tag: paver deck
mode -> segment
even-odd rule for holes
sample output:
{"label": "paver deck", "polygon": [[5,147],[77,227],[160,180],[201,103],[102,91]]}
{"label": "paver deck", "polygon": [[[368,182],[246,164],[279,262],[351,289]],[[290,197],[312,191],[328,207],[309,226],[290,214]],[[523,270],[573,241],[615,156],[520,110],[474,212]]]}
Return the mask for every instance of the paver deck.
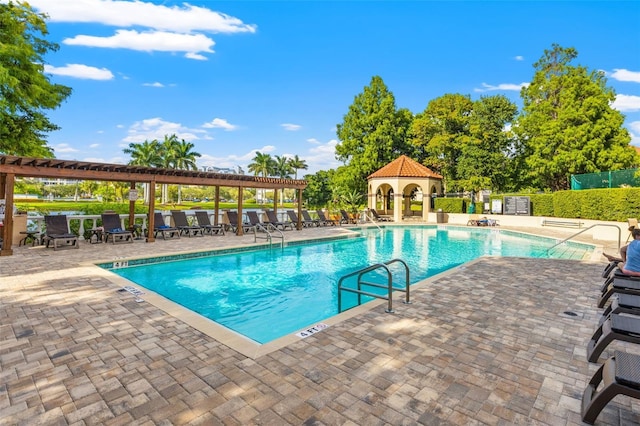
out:
{"label": "paver deck", "polygon": [[[117,291],[120,287],[88,262],[251,244],[254,237],[228,235],[119,245],[82,243],[79,250],[54,250],[41,247],[15,247],[13,256],[0,258],[0,424],[87,425],[91,424],[360,425],[581,424],[579,411],[582,392],[598,365],[586,362],[586,346],[601,312],[595,305],[604,262],[509,258],[483,258],[439,276],[412,292],[413,305],[397,305],[394,314],[385,314],[383,304],[338,323],[320,332],[252,360],[146,301],[136,304],[134,295]],[[601,412],[597,425],[640,424],[640,402],[620,395]],[[322,233],[341,233],[342,229],[287,231],[287,239],[307,238]],[[603,353],[603,360],[618,349],[640,354],[638,345],[616,342]]]}

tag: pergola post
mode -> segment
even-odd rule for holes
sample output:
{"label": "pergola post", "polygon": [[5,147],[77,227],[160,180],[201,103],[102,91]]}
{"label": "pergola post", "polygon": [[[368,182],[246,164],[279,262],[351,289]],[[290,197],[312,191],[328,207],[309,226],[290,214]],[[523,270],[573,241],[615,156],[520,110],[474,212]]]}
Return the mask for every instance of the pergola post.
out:
{"label": "pergola post", "polygon": [[155,226],[155,197],[156,181],[152,180],[148,183],[149,191],[149,205],[148,212],[149,216],[148,219],[147,242],[154,242],[155,240],[154,230]]}
{"label": "pergola post", "polygon": [[5,200],[5,209],[2,231],[2,248],[0,251],[0,256],[8,256],[13,254],[12,247],[13,227],[14,187],[15,175],[11,173],[7,173],[2,175],[4,183],[2,186],[3,196]]}
{"label": "pergola post", "polygon": [[214,218],[214,226],[217,226],[219,222],[219,217],[218,219],[219,213],[219,206],[220,186],[218,185],[215,186],[215,190],[214,211],[215,211]]}
{"label": "pergola post", "polygon": [[238,236],[242,236],[244,235],[243,224],[243,187],[241,186],[239,187],[238,188],[238,215],[236,227],[237,227],[236,234]]}
{"label": "pergola post", "polygon": [[[132,200],[132,196],[129,196],[129,229],[130,231],[134,231],[135,227],[134,228],[135,218],[135,208],[136,200]],[[135,190],[136,188],[136,182],[131,180],[130,185],[130,190]]]}

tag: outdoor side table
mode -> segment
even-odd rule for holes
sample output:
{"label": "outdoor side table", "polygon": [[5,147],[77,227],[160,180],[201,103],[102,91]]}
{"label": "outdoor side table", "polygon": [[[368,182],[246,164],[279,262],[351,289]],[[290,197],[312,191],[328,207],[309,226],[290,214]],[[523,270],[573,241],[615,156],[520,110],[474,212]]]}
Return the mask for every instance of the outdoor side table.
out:
{"label": "outdoor side table", "polygon": [[32,231],[26,230],[28,231],[21,231],[20,234],[25,235],[19,242],[19,246],[25,245],[26,246],[28,242],[31,242],[31,246],[35,246],[37,242],[38,246],[40,243],[40,237],[41,235],[39,231]]}

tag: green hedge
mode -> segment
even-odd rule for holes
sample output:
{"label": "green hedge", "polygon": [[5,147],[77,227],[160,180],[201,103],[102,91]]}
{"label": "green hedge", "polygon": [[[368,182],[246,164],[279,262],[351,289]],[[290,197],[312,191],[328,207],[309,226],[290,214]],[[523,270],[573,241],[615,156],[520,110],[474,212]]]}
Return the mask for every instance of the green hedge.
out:
{"label": "green hedge", "polygon": [[[640,188],[612,188],[610,189],[569,190],[540,194],[507,194],[491,195],[490,200],[498,199],[503,200],[503,196],[529,196],[531,201],[531,212],[533,216],[542,216],[597,220],[626,222],[628,218],[640,218]],[[444,212],[457,213],[462,212],[456,207],[452,210],[446,210],[442,206]],[[445,202],[445,206],[452,205]]]}

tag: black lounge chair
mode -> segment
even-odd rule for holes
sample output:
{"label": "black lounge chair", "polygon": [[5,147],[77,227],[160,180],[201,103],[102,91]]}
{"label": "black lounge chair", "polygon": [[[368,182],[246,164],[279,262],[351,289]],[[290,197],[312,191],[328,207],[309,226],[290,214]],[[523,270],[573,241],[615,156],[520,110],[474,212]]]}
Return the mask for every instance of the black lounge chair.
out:
{"label": "black lounge chair", "polygon": [[195,213],[197,222],[199,226],[203,229],[203,232],[210,235],[219,234],[225,235],[225,231],[224,226],[220,224],[216,225],[211,224],[208,212],[202,211],[196,211]]}
{"label": "black lounge chair", "polygon": [[52,242],[54,250],[56,250],[60,247],[69,246],[75,248],[79,248],[78,237],[69,231],[69,226],[66,215],[46,215],[44,219],[46,228],[43,240],[46,244],[47,249]]}
{"label": "black lounge chair", "polygon": [[340,223],[349,224],[356,224],[357,222],[356,220],[349,215],[349,213],[342,209],[340,210],[341,216]]}
{"label": "black lounge chair", "polygon": [[371,208],[369,211],[370,211],[376,221],[384,222],[393,221],[393,219],[389,217],[385,216],[380,216],[376,210],[376,209]]}
{"label": "black lounge chair", "polygon": [[310,223],[314,226],[321,226],[320,219],[316,219],[312,218],[308,210],[302,210],[301,213],[303,218],[305,222]]}
{"label": "black lounge chair", "polygon": [[[615,351],[614,356],[610,358],[598,369],[585,389],[582,399],[582,408],[581,413],[583,422],[590,424],[594,424],[599,414],[610,401],[617,395],[622,394],[636,399],[640,399],[640,356],[618,351]],[[601,388],[598,392],[598,387],[602,384]]]}
{"label": "black lounge chair", "polygon": [[154,238],[157,238],[158,234],[161,234],[164,239],[175,237],[180,238],[180,231],[178,228],[166,225],[162,213],[158,212],[155,212],[154,217]]}
{"label": "black lounge chair", "polygon": [[294,210],[287,210],[287,216],[288,214],[290,220],[294,225],[297,229],[297,225],[300,220],[302,227],[306,228],[316,226],[316,223],[312,220],[308,220],[299,218],[299,217]]}
{"label": "black lounge chair", "polygon": [[601,295],[598,300],[597,306],[602,309],[613,294],[623,294],[640,295],[640,277],[620,276],[615,276],[603,290]]}
{"label": "black lounge chair", "polygon": [[109,242],[110,238],[114,245],[116,241],[133,243],[133,233],[130,231],[122,229],[122,224],[119,215],[114,213],[103,213],[101,216],[105,242]]}
{"label": "black lounge chair", "polygon": [[640,317],[634,316],[627,316],[616,314],[612,314],[600,325],[593,335],[587,346],[587,358],[589,362],[597,362],[600,355],[607,346],[614,340],[625,341],[635,343],[640,343]]}
{"label": "black lounge chair", "polygon": [[317,210],[316,212],[319,218],[321,226],[335,226],[339,224],[340,224],[340,222],[332,219],[327,218],[322,210]]}
{"label": "black lounge chair", "polygon": [[237,234],[238,226],[242,226],[243,232],[247,232],[251,230],[252,226],[248,222],[240,221],[239,216],[237,211],[227,211],[226,214],[229,223],[227,224],[230,229]]}
{"label": "black lounge chair", "polygon": [[180,210],[172,210],[171,213],[175,226],[180,230],[181,234],[185,234],[190,237],[199,235],[204,237],[204,229],[198,225],[189,225],[187,217],[184,211]]}
{"label": "black lounge chair", "polygon": [[611,314],[616,314],[623,313],[640,316],[640,295],[622,294],[617,294],[612,300],[610,304],[603,313],[599,323],[600,326]]}
{"label": "black lounge chair", "polygon": [[612,261],[603,269],[602,278],[608,278],[611,274],[614,269],[618,266],[619,260],[614,260],[616,261]]}
{"label": "black lounge chair", "polygon": [[292,229],[291,230],[295,229],[293,223],[289,221],[281,222],[277,217],[275,211],[271,210],[266,210],[265,212],[267,215],[268,220],[270,225],[277,229],[279,228],[284,231],[288,228]]}

